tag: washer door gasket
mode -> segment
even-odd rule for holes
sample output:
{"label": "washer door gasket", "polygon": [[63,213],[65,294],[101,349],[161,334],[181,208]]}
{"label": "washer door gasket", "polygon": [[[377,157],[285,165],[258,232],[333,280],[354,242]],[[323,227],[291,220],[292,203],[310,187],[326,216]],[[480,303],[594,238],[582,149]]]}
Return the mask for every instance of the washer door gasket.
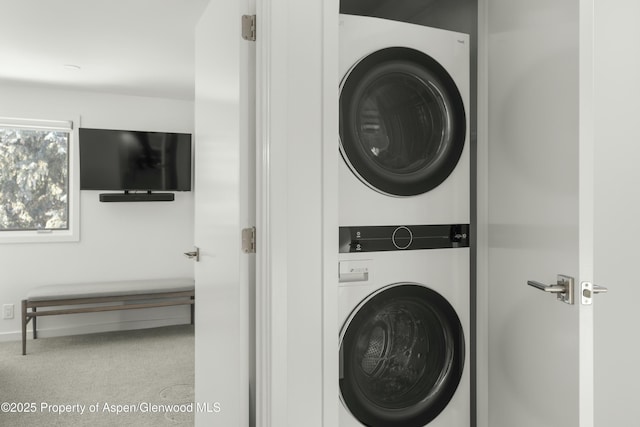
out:
{"label": "washer door gasket", "polygon": [[354,311],[343,329],[340,345],[340,390],[343,403],[356,419],[367,426],[386,427],[422,427],[437,417],[451,400],[461,380],[465,358],[464,331],[455,310],[443,296],[427,287],[413,283],[399,283],[381,289],[360,304]]}
{"label": "washer door gasket", "polygon": [[466,136],[466,119],[463,100],[453,79],[439,63],[429,56],[415,49],[395,47],[379,50],[369,55],[356,64],[345,77],[340,92],[340,150],[343,158],[357,177],[370,187],[384,194],[395,196],[411,196],[427,192],[441,184],[456,167],[464,147]]}

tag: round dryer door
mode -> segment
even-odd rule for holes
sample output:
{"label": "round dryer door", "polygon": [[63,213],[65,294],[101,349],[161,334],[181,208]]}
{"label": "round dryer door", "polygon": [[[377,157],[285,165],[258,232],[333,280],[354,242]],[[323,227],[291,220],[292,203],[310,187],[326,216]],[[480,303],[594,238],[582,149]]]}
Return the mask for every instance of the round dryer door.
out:
{"label": "round dryer door", "polygon": [[340,390],[343,403],[355,418],[367,426],[422,427],[437,417],[451,400],[461,380],[465,356],[464,336],[460,320],[452,306],[438,293],[421,285],[412,283],[400,283],[383,288],[361,303],[351,315],[342,330],[340,348]]}
{"label": "round dryer door", "polygon": [[410,196],[424,193],[438,186],[449,176],[456,166],[464,147],[466,136],[466,117],[462,98],[454,81],[445,69],[436,61],[422,52],[407,48],[387,48],[369,55],[356,64],[344,78],[340,93],[340,148],[342,156],[357,177],[372,188],[384,194],[396,196]]}

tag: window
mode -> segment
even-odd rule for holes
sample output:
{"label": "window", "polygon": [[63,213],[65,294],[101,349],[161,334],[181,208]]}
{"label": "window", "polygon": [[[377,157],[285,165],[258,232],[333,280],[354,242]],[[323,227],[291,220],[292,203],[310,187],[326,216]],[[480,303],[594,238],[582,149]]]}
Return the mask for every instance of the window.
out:
{"label": "window", "polygon": [[74,163],[76,156],[76,134],[71,121],[34,120],[0,118],[0,242],[21,242],[77,240],[77,216],[78,194]]}

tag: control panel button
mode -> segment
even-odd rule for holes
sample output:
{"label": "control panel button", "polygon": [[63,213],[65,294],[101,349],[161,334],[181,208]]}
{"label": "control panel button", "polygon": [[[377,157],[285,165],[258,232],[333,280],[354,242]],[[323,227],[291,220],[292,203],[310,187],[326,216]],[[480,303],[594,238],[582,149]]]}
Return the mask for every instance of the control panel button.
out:
{"label": "control panel button", "polygon": [[397,249],[406,249],[410,246],[413,241],[413,235],[410,229],[405,226],[402,226],[395,229],[392,236],[392,241],[394,245]]}

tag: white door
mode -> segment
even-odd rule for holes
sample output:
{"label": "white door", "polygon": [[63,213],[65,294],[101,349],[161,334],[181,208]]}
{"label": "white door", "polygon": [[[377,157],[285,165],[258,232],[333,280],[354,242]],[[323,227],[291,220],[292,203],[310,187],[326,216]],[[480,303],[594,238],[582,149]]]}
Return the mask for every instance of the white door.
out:
{"label": "white door", "polygon": [[196,29],[195,162],[195,244],[199,249],[199,260],[195,265],[196,298],[195,319],[195,372],[196,426],[248,426],[250,422],[250,378],[253,372],[251,335],[253,310],[251,306],[255,269],[253,255],[244,254],[241,249],[241,230],[255,223],[255,109],[255,46],[241,38],[241,16],[250,12],[249,1],[233,1],[211,0]]}
{"label": "white door", "polygon": [[[488,85],[480,96],[479,116],[488,123],[487,133],[480,137],[479,161],[480,168],[479,221],[486,219],[487,228],[480,227],[481,251],[488,249],[480,258],[479,284],[487,286],[488,292],[479,291],[479,299],[488,309],[488,344],[484,347],[488,354],[487,397],[479,396],[480,401],[488,401],[485,421],[492,427],[593,427],[593,306],[584,304],[581,283],[593,281],[593,151],[592,24],[592,7],[584,0],[546,0],[535,2],[519,0],[487,0],[482,11],[486,25],[486,43],[479,54],[481,79],[484,73]],[[570,305],[555,298],[557,289],[558,274],[570,277],[575,281],[574,302]]]}

